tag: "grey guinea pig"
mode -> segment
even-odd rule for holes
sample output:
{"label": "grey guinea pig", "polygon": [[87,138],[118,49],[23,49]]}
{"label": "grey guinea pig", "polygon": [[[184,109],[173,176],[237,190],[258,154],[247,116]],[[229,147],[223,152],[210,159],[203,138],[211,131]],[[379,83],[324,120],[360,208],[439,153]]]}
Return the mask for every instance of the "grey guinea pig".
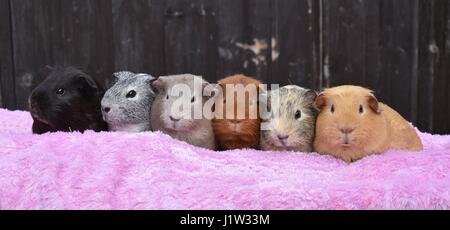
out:
{"label": "grey guinea pig", "polygon": [[105,94],[101,102],[103,118],[108,124],[108,129],[112,131],[139,132],[147,131],[151,130],[151,123],[149,117],[149,112],[155,97],[155,94],[151,87],[151,82],[156,79],[149,74],[141,73],[137,74],[132,72],[124,71],[112,74],[116,78],[115,83]]}
{"label": "grey guinea pig", "polygon": [[318,112],[314,106],[314,102],[317,95],[315,91],[307,89],[294,85],[288,85],[268,93],[269,98],[279,92],[279,114],[278,118],[274,117],[273,112],[271,119],[262,121],[269,123],[271,129],[267,130],[261,130],[261,139],[260,144],[262,150],[288,151],[305,152],[311,152],[312,150],[315,133],[315,124]]}
{"label": "grey guinea pig", "polygon": [[[190,103],[192,113],[198,108],[202,109],[206,102],[211,97],[203,96],[203,92],[210,86],[215,87],[210,84],[201,77],[189,74],[181,74],[183,75],[162,76],[152,82],[152,86],[157,95],[154,103],[151,109],[151,117],[153,128],[169,135],[174,138],[196,146],[214,150],[216,149],[216,144],[212,127],[211,119],[207,118],[202,113],[200,118],[194,119],[193,113],[189,116],[181,116],[184,114],[172,114],[172,108],[178,99],[183,99]],[[189,95],[185,94],[181,96],[173,96],[171,92],[174,86],[178,86],[183,84],[188,86],[191,92]]]}

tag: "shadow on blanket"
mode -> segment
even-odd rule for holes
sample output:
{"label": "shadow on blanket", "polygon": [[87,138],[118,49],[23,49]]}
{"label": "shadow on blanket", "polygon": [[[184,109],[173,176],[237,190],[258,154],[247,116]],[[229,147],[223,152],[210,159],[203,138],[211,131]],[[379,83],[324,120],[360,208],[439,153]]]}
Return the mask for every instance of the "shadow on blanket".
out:
{"label": "shadow on blanket", "polygon": [[326,156],[320,156],[314,153],[295,153],[265,152],[253,150],[240,150],[224,152],[215,152],[191,146],[158,132],[134,134],[120,133],[56,133],[39,136],[31,134],[31,117],[25,112],[0,110],[0,209],[450,209],[450,136],[440,136],[421,133],[425,149],[423,153],[413,153],[390,151],[383,155],[369,157],[351,164]]}

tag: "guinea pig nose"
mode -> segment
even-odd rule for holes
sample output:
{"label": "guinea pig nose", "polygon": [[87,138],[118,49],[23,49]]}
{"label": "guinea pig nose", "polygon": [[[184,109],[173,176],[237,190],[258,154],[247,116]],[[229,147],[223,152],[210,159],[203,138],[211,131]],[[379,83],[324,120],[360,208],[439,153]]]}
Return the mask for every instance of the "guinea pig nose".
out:
{"label": "guinea pig nose", "polygon": [[177,119],[171,116],[169,116],[170,120],[175,121],[173,122],[177,122],[181,119]]}
{"label": "guinea pig nose", "polygon": [[37,108],[38,105],[36,101],[31,99],[30,101],[29,99],[29,104],[31,108]]}
{"label": "guinea pig nose", "polygon": [[339,130],[341,131],[341,132],[345,134],[349,134],[353,132],[354,130],[355,129],[347,128],[343,128]]}
{"label": "guinea pig nose", "polygon": [[289,135],[277,135],[278,139],[283,140],[285,140],[289,138]]}
{"label": "guinea pig nose", "polygon": [[109,107],[103,107],[103,109],[102,110],[106,113],[110,112],[111,108]]}

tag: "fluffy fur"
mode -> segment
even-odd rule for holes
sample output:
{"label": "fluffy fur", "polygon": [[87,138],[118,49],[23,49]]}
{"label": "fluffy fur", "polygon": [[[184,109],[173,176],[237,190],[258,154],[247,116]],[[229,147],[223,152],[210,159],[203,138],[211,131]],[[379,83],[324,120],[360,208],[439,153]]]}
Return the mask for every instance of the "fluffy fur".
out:
{"label": "fluffy fur", "polygon": [[394,149],[414,151],[421,151],[423,148],[421,141],[413,127],[395,111],[388,106],[378,102],[371,90],[356,86],[341,86],[327,89],[318,96],[315,103],[317,108],[320,109],[316,125],[316,135],[314,146],[314,151],[324,154],[330,154],[350,163],[371,154],[378,154],[383,153],[389,149]]}
{"label": "fluffy fur", "polygon": [[424,154],[409,154],[394,149],[382,155],[373,155],[349,165],[330,156],[285,152],[263,152],[252,149],[216,152],[183,143],[159,132],[133,133],[95,132],[76,133],[51,133],[43,135],[32,135],[29,130],[32,120],[27,112],[0,110],[0,210],[19,209],[163,209],[176,210],[243,209],[248,210],[301,209],[450,209],[450,137],[420,133],[425,149]]}
{"label": "fluffy fur", "polygon": [[151,88],[151,83],[155,78],[148,74],[138,74],[127,71],[114,73],[115,83],[105,94],[102,100],[102,111],[104,120],[108,123],[109,130],[114,131],[143,132],[151,130],[151,125],[149,113],[152,104],[155,97],[155,94]]}
{"label": "fluffy fur", "polygon": [[[235,75],[223,79],[218,82],[223,92],[223,103],[219,103],[218,108],[223,110],[224,119],[213,119],[213,127],[219,150],[239,149],[246,148],[252,148],[256,149],[259,148],[260,128],[260,118],[258,108],[258,102],[252,103],[249,102],[249,96],[246,92],[245,109],[245,119],[241,120],[236,119],[237,117],[237,110],[238,106],[237,99],[237,95],[234,96],[234,117],[232,118],[226,117],[227,111],[226,109],[229,102],[226,101],[227,92],[226,91],[226,85],[230,84],[234,85],[241,84],[245,86],[253,84],[257,87],[259,93],[259,86],[261,82],[253,78],[242,75]],[[256,110],[257,114],[257,119],[250,119],[249,114],[250,109],[252,110]]]}
{"label": "fluffy fur", "polygon": [[92,77],[80,70],[74,67],[60,67],[50,68],[50,72],[46,79],[37,86],[32,92],[29,98],[29,108],[34,121],[32,128],[33,132],[37,134],[60,131],[84,131],[89,129],[96,131],[106,130],[106,124],[102,119],[100,102],[104,92],[103,88]]}
{"label": "fluffy fur", "polygon": [[[210,119],[204,117],[201,119],[185,119],[179,114],[172,114],[171,110],[174,103],[179,97],[169,95],[170,90],[175,86],[181,84],[187,85],[194,94],[191,99],[191,95],[183,95],[183,100],[191,101],[191,109],[192,113],[198,108],[202,109],[204,104],[208,99],[209,97],[203,96],[203,92],[210,84],[203,79],[201,77],[189,74],[183,74],[181,75],[163,76],[152,82],[152,86],[157,95],[155,100],[151,109],[151,118],[153,130],[157,131],[161,131],[175,138],[197,146],[213,150],[216,149],[216,145]],[[194,118],[193,114],[190,118]]]}
{"label": "fluffy fur", "polygon": [[311,152],[313,144],[315,129],[315,123],[317,115],[317,110],[314,105],[314,102],[317,95],[315,91],[293,85],[289,85],[269,93],[269,99],[279,93],[279,118],[272,117],[268,120],[263,121],[269,123],[272,129],[268,130],[261,130],[261,150],[276,150],[281,151],[286,150],[302,152]]}

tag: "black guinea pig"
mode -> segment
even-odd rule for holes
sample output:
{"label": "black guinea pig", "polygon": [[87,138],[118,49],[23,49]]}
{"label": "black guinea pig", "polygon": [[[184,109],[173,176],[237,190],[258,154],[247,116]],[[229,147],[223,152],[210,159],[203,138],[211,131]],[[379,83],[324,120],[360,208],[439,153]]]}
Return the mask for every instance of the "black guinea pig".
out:
{"label": "black guinea pig", "polygon": [[92,77],[75,67],[65,67],[59,66],[57,67],[46,67],[49,73],[45,80],[36,87],[32,92],[29,98],[29,109],[34,122],[32,128],[33,133],[38,134],[49,132],[63,131],[67,132],[78,131],[83,132],[87,130],[102,131],[107,130],[107,124],[102,120],[101,105],[101,100],[104,94],[104,90]]}

